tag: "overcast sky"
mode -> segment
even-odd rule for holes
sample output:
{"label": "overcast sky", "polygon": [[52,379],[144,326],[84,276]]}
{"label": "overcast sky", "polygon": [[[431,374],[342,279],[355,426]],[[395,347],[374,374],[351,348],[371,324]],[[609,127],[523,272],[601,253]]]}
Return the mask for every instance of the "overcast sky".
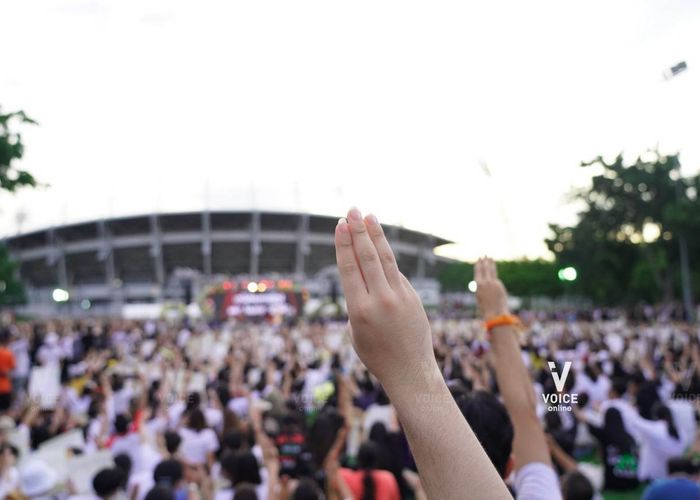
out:
{"label": "overcast sky", "polygon": [[[457,255],[468,259],[486,252],[498,257],[543,256],[548,222],[572,222],[576,210],[565,199],[572,186],[584,185],[591,171],[578,167],[580,161],[625,150],[631,156],[658,145],[664,150],[681,150],[686,172],[700,170],[700,2],[693,0],[490,2],[438,1],[277,1],[71,0],[49,1],[1,0],[0,5],[0,103],[5,111],[23,109],[41,125],[25,129],[26,157],[21,163],[49,187],[15,196],[0,194],[0,233],[16,234],[18,213],[27,213],[22,230],[81,220],[154,211],[197,210],[203,208],[304,210],[338,216],[352,203],[384,220],[458,241]],[[673,81],[663,82],[662,71],[684,59],[690,69]]]}

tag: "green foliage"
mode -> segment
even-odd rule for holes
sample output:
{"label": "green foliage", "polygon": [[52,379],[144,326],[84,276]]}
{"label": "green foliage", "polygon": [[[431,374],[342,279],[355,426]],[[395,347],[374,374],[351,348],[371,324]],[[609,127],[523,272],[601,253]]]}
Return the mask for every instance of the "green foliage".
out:
{"label": "green foliage", "polygon": [[[568,285],[559,281],[557,274],[559,269],[554,262],[542,260],[519,260],[498,262],[499,275],[511,294],[522,297],[533,297],[538,296],[557,297],[569,289]],[[469,282],[474,279],[474,265],[470,263],[453,263],[444,267],[439,278],[444,291],[465,291]]]}
{"label": "green foliage", "polygon": [[16,129],[17,126],[24,124],[36,124],[36,122],[30,118],[22,111],[7,113],[5,115],[0,107],[0,190],[5,190],[11,192],[15,192],[18,188],[26,186],[35,187],[37,183],[35,179],[29,172],[15,167],[13,162],[22,158],[24,153],[24,148],[21,135]]}
{"label": "green foliage", "polygon": [[678,243],[677,236],[682,232],[689,241],[690,255],[697,255],[700,248],[700,206],[696,197],[700,191],[700,176],[681,177],[679,155],[663,156],[651,151],[630,165],[624,164],[622,154],[609,163],[600,157],[581,165],[585,168],[596,166],[603,172],[594,176],[590,188],[576,192],[574,198],[585,206],[576,225],[569,227],[550,225],[553,236],[546,241],[549,249],[553,252],[559,267],[573,265],[579,272],[579,279],[573,284],[576,292],[587,296],[600,304],[630,304],[642,300],[650,302],[670,301],[679,296]]}
{"label": "green foliage", "polygon": [[0,246],[0,306],[23,304],[26,300],[23,284],[17,279],[17,263],[10,258],[8,250],[5,246]]}
{"label": "green foliage", "polygon": [[[22,111],[13,112],[5,114],[0,107],[0,191],[16,192],[20,187],[35,187],[37,183],[36,179],[27,171],[16,167],[16,161],[21,159],[24,154],[24,146],[21,135],[17,128],[25,124],[37,124]],[[23,286],[17,279],[17,265],[11,259],[6,247],[0,245],[0,305],[14,305],[24,302],[25,298]]]}

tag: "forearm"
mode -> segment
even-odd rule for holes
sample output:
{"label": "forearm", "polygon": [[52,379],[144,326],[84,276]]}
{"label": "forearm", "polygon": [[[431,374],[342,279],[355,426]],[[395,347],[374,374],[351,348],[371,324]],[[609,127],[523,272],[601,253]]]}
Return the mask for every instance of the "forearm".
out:
{"label": "forearm", "polygon": [[516,470],[528,463],[535,462],[552,464],[543,429],[536,413],[536,402],[531,379],[522,359],[516,331],[512,326],[502,326],[493,329],[491,343],[493,350],[493,358],[499,390],[505,406],[512,420],[514,432],[513,450]]}
{"label": "forearm", "polygon": [[470,492],[474,498],[508,498],[509,494],[502,480],[459,410],[441,376],[437,364],[433,361],[429,367],[422,367],[411,377],[384,386],[395,408],[409,443],[428,497],[438,499],[451,499],[464,498],[465,492]]}
{"label": "forearm", "polygon": [[525,412],[535,412],[536,404],[532,382],[522,359],[516,328],[505,325],[493,329],[491,333],[491,342],[494,364],[499,390],[509,413],[519,414]]}
{"label": "forearm", "polygon": [[555,461],[565,472],[569,472],[577,470],[578,466],[577,462],[568,454],[555,442],[550,446],[551,454]]}

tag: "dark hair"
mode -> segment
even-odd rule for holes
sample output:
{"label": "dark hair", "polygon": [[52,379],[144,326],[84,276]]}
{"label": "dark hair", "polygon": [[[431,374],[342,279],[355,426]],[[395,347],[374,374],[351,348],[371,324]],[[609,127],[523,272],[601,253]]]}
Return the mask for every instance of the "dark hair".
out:
{"label": "dark hair", "polygon": [[166,486],[160,485],[156,485],[148,492],[144,499],[145,500],[175,500],[175,496],[173,490]]}
{"label": "dark hair", "polygon": [[194,408],[189,414],[187,422],[187,426],[195,431],[199,432],[207,427],[205,417],[203,412],[198,408]]}
{"label": "dark hair", "polygon": [[124,386],[124,378],[120,375],[116,373],[113,373],[111,379],[111,387],[114,392],[118,392],[122,390]]}
{"label": "dark hair", "polygon": [[361,446],[358,452],[357,460],[358,462],[358,467],[364,470],[363,479],[363,493],[362,500],[375,500],[376,488],[374,479],[372,475],[372,471],[377,465],[378,458],[377,445],[371,442],[364,442]]}
{"label": "dark hair", "polygon": [[234,486],[235,486],[241,483],[248,483],[258,485],[262,483],[259,467],[259,465],[256,458],[251,451],[236,452],[232,463],[233,469],[233,477],[232,481]]}
{"label": "dark hair", "polygon": [[669,434],[678,441],[679,435],[676,427],[674,421],[672,414],[669,408],[658,401],[652,408],[652,415],[655,420],[660,420],[666,422]]}
{"label": "dark hair", "polygon": [[564,475],[560,480],[562,496],[566,500],[592,500],[594,495],[594,489],[591,483],[583,474],[578,471],[573,471]]}
{"label": "dark hair", "polygon": [[197,392],[191,392],[187,397],[185,413],[188,413],[194,410],[199,408],[201,404],[201,395]]}
{"label": "dark hair", "polygon": [[322,498],[319,494],[318,488],[314,482],[308,478],[304,478],[299,481],[299,483],[292,496],[292,500],[319,500]]}
{"label": "dark hair", "polygon": [[514,433],[512,423],[507,411],[502,403],[493,394],[483,391],[475,391],[457,397],[456,401],[461,412],[467,421],[493,464],[501,476],[505,476],[508,463],[511,456]]}
{"label": "dark hair", "polygon": [[241,449],[245,443],[246,437],[242,432],[234,430],[228,432],[223,436],[222,445],[225,450],[233,451],[237,451]]}
{"label": "dark hair", "polygon": [[599,375],[598,373],[591,364],[586,364],[584,367],[584,372],[594,383],[597,382],[598,377]]}
{"label": "dark hair", "polygon": [[309,437],[308,441],[310,450],[316,463],[321,464],[334,444],[337,433],[344,423],[344,419],[335,408],[330,407],[326,407],[319,412],[314,422],[309,431]]}
{"label": "dark hair", "polygon": [[695,475],[700,473],[700,460],[682,457],[668,459],[668,471],[669,475],[680,474]]}
{"label": "dark hair", "polygon": [[611,390],[615,392],[618,396],[622,396],[626,393],[627,389],[627,380],[621,377],[615,377],[612,381],[611,386]]}
{"label": "dark hair", "polygon": [[129,428],[130,421],[128,417],[124,414],[120,414],[116,416],[114,424],[115,430],[118,434],[122,435],[127,433]]}
{"label": "dark hair", "polygon": [[249,484],[241,484],[235,489],[235,493],[232,500],[259,500],[254,486]]}
{"label": "dark hair", "polygon": [[164,439],[167,452],[172,455],[172,454],[176,453],[181,443],[181,439],[180,435],[176,432],[172,431],[168,431],[164,433]]}
{"label": "dark hair", "polygon": [[113,494],[121,488],[123,487],[125,475],[123,471],[115,467],[100,470],[94,477],[92,483],[95,492],[100,498],[105,498]]}
{"label": "dark hair", "polygon": [[114,459],[115,467],[122,471],[124,474],[125,483],[131,473],[132,463],[131,457],[125,453],[121,453],[113,457]]}
{"label": "dark hair", "polygon": [[168,459],[160,462],[154,469],[153,476],[156,485],[164,485],[173,488],[177,483],[181,481],[183,477],[183,466],[178,460],[172,459]]}
{"label": "dark hair", "polygon": [[604,428],[607,435],[622,451],[630,451],[635,445],[634,439],[631,436],[625,429],[623,420],[620,411],[617,409],[612,407],[607,409],[604,418]]}

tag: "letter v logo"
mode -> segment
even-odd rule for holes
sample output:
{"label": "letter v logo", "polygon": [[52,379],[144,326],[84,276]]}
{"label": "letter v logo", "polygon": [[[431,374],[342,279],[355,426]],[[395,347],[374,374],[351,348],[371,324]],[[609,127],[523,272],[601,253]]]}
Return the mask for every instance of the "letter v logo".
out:
{"label": "letter v logo", "polygon": [[561,376],[555,371],[556,367],[556,363],[552,361],[549,361],[548,364],[556,388],[558,392],[563,392],[564,388],[572,363],[571,361],[566,361],[564,364],[564,368]]}

